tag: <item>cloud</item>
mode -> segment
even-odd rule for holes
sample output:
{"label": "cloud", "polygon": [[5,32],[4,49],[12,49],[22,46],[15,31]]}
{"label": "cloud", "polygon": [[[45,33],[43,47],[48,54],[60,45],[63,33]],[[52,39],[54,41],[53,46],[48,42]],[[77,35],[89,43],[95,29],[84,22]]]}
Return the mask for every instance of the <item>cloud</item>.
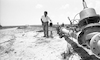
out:
{"label": "cloud", "polygon": [[97,14],[100,14],[100,1],[96,1],[95,10],[96,8]]}
{"label": "cloud", "polygon": [[38,4],[35,6],[38,10],[39,9],[43,8],[43,5],[42,4]]}
{"label": "cloud", "polygon": [[90,3],[86,5],[90,8],[94,8],[95,6],[95,4],[91,2]]}
{"label": "cloud", "polygon": [[93,2],[92,2],[88,4],[89,9],[90,7],[95,9],[98,15],[98,12],[100,15],[100,1],[98,0]]}
{"label": "cloud", "polygon": [[60,9],[65,9],[69,8],[69,4],[64,4],[66,5],[62,5]]}

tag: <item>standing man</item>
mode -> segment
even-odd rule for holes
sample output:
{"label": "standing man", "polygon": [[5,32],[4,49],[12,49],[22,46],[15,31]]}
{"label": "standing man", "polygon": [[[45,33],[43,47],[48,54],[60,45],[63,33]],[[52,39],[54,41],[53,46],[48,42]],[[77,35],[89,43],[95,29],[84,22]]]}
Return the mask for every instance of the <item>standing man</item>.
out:
{"label": "standing man", "polygon": [[44,33],[44,37],[48,38],[49,37],[48,34],[48,22],[51,22],[51,19],[47,16],[48,12],[46,11],[44,11],[44,14],[41,18],[41,20],[43,28]]}

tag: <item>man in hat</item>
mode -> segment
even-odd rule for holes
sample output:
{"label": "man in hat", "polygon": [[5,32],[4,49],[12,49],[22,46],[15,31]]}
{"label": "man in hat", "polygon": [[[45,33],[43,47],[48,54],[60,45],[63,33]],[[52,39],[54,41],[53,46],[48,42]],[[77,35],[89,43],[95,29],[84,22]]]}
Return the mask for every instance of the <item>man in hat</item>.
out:
{"label": "man in hat", "polygon": [[48,22],[51,22],[51,19],[47,16],[48,12],[46,11],[44,11],[44,14],[41,18],[41,20],[43,28],[44,33],[44,37],[48,37],[46,38],[50,37],[48,35]]}

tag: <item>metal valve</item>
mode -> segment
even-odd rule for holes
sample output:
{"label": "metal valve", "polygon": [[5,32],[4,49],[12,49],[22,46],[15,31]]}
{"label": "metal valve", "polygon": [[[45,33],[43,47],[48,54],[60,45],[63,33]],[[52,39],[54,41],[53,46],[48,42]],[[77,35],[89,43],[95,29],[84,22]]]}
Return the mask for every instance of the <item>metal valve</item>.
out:
{"label": "metal valve", "polygon": [[100,58],[100,33],[99,33],[95,35],[91,38],[90,44],[90,48],[96,57]]}

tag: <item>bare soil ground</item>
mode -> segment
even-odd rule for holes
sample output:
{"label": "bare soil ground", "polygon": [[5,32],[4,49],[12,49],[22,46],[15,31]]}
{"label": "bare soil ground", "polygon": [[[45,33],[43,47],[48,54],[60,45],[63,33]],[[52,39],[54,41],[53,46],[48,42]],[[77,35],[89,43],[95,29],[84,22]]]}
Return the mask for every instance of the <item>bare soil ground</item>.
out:
{"label": "bare soil ground", "polygon": [[[50,29],[52,28],[48,28],[53,31],[53,37],[55,38],[46,38],[42,37],[43,35],[42,27],[28,27],[26,28],[21,28],[19,29],[15,28],[11,28],[1,29],[0,32],[0,60],[64,60],[62,56],[63,51],[64,52],[68,52],[70,48],[73,48],[63,39],[65,38],[59,38],[59,37],[56,32],[55,28]],[[73,54],[72,55],[67,57],[65,60],[79,60],[80,58],[77,54],[73,52]]]}

